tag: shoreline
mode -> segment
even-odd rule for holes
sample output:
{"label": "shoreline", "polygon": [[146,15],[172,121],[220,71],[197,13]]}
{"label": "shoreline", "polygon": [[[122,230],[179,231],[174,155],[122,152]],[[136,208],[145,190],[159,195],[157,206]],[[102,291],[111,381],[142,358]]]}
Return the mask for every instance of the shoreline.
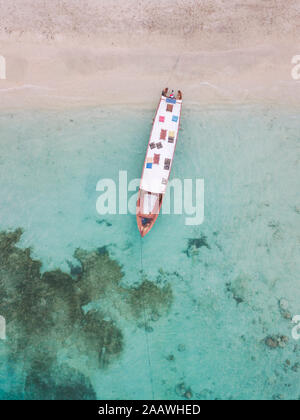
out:
{"label": "shoreline", "polygon": [[[35,104],[31,103],[26,106],[17,102],[11,106],[0,106],[0,116],[17,113],[38,112],[38,111],[53,114],[60,112],[85,112],[92,111],[96,109],[107,111],[120,111],[126,113],[141,111],[142,112],[154,112],[160,96],[155,94],[155,92],[148,102],[125,103],[127,102],[109,103],[100,103],[88,104],[67,102],[58,104],[41,104],[41,102]],[[183,101],[183,112],[196,111],[212,111],[221,110],[219,111],[249,109],[267,111],[273,110],[278,112],[283,111],[289,111],[292,113],[300,111],[300,103],[278,103],[263,101],[243,102],[210,102],[212,103],[204,102],[203,103],[188,101]]]}

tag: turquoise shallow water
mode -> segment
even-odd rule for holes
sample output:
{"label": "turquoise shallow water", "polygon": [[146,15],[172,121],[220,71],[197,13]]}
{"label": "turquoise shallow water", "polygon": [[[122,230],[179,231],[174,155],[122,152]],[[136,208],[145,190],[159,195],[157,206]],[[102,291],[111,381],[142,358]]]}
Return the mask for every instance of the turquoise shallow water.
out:
{"label": "turquoise shallow water", "polygon": [[[240,108],[230,107],[185,108],[171,178],[200,178],[205,180],[205,220],[201,226],[185,226],[185,215],[161,215],[151,233],[142,241],[143,274],[154,287],[141,288],[141,242],[133,214],[100,216],[96,213],[96,184],[100,178],[118,179],[119,170],[127,170],[129,180],[140,176],[153,115],[152,110],[115,108],[52,112],[38,111],[9,112],[0,114],[0,230],[7,233],[22,227],[23,235],[15,240],[18,248],[12,247],[5,235],[1,240],[0,314],[6,318],[7,340],[0,340],[0,398],[58,398],[140,399],[148,398],[175,399],[179,398],[222,399],[300,399],[300,343],[291,336],[293,326],[290,317],[300,313],[299,254],[299,141],[300,123],[296,110],[248,106]],[[40,274],[32,274],[32,260],[41,261]],[[88,252],[89,257],[74,258],[74,251],[79,248]],[[146,332],[141,302],[144,295],[146,302]],[[100,324],[87,317],[92,313],[101,316]],[[63,278],[56,269],[68,274],[73,266],[72,277]],[[30,248],[30,256],[16,250]],[[45,313],[39,323],[40,307]],[[51,290],[38,285],[51,284]],[[88,296],[78,298],[85,289]],[[63,281],[73,286],[61,287]],[[149,343],[150,365],[147,350]]]}

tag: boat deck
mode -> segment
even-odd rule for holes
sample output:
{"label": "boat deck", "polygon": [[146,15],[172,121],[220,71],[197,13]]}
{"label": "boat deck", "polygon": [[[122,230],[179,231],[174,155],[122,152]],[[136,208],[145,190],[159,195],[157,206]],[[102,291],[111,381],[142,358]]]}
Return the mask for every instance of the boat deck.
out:
{"label": "boat deck", "polygon": [[157,109],[148,145],[140,187],[143,190],[154,193],[163,194],[165,193],[172,165],[178,134],[180,120],[182,101],[162,96]]}

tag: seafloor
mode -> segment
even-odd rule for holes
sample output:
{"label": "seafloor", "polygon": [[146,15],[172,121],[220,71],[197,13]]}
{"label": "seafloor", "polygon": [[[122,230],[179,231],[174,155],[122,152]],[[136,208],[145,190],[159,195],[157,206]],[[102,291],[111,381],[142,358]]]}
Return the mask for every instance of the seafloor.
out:
{"label": "seafloor", "polygon": [[149,110],[116,108],[55,112],[34,111],[2,112],[0,118],[0,315],[6,319],[6,340],[0,340],[0,399],[7,399],[255,399],[300,399],[300,342],[292,337],[292,317],[300,313],[299,254],[299,144],[300,122],[297,110],[274,108],[228,106],[185,109],[171,177],[181,179],[205,179],[205,221],[200,227],[185,225],[186,215],[161,215],[151,233],[141,243],[134,215],[100,215],[96,213],[97,182],[105,177],[118,180],[119,170],[127,170],[129,180],[140,177],[153,114]]}

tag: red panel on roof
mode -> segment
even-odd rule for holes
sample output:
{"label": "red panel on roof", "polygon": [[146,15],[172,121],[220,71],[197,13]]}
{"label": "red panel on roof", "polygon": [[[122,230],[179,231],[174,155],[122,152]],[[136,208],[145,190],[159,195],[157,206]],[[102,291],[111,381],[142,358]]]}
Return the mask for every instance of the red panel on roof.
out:
{"label": "red panel on roof", "polygon": [[160,158],[160,154],[154,154],[154,159],[153,163],[155,164],[159,164]]}
{"label": "red panel on roof", "polygon": [[167,131],[167,130],[162,129],[160,133],[160,138],[161,140],[165,140],[166,139]]}

